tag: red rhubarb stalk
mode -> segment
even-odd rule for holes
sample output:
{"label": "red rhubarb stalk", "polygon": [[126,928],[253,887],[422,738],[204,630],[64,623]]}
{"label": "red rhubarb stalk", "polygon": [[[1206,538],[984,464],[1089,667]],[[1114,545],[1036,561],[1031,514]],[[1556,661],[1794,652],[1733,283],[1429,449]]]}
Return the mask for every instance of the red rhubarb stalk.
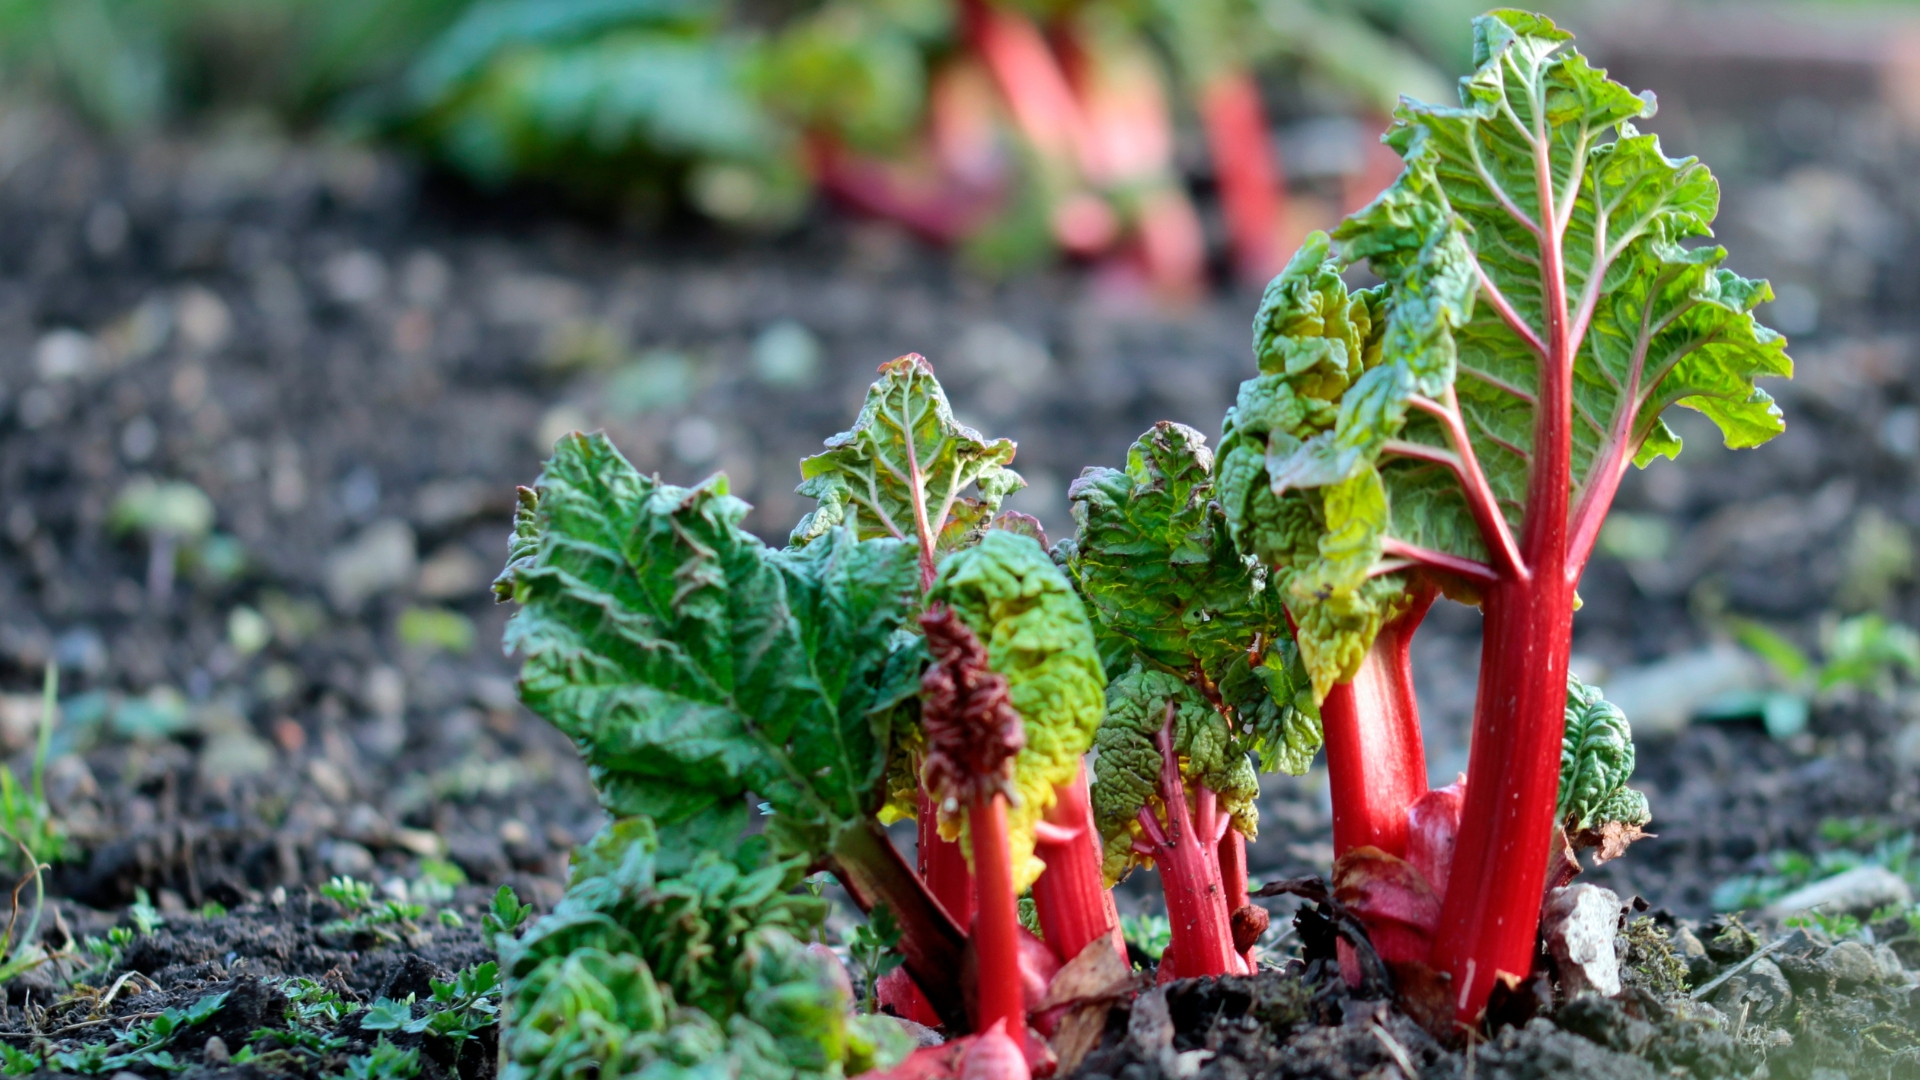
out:
{"label": "red rhubarb stalk", "polygon": [[1218,854],[1229,917],[1230,930],[1235,950],[1244,962],[1248,973],[1255,971],[1253,947],[1268,928],[1270,917],[1265,909],[1251,903],[1244,834],[1229,826],[1219,843]]}
{"label": "red rhubarb stalk", "polygon": [[[1556,215],[1534,226],[1539,245],[1544,327],[1522,335],[1541,354],[1526,508],[1519,540],[1520,560],[1499,565],[1500,580],[1485,591],[1482,659],[1462,824],[1434,948],[1433,963],[1452,975],[1459,1019],[1475,1019],[1501,973],[1523,978],[1531,969],[1557,801],[1577,567],[1569,559],[1573,365],[1584,326],[1576,330],[1567,300],[1562,227]],[[1534,152],[1537,206],[1558,207],[1548,141],[1541,137]]]}
{"label": "red rhubarb stalk", "polygon": [[1070,83],[1041,30],[1031,20],[981,0],[967,0],[961,5],[966,37],[995,79],[1021,132],[1040,154],[1069,168],[1093,152],[1084,119]]}
{"label": "red rhubarb stalk", "polygon": [[980,975],[974,1013],[976,1028],[1003,1023],[1020,1030],[1025,1025],[1025,991],[1019,964],[1019,927],[1007,835],[1006,797],[1003,792],[982,790],[975,793],[969,809],[969,829],[977,874],[978,908],[973,926],[972,942]]}
{"label": "red rhubarb stalk", "polygon": [[1176,706],[1169,701],[1166,720],[1156,739],[1162,758],[1159,786],[1166,819],[1163,823],[1148,804],[1137,814],[1145,836],[1136,842],[1139,853],[1153,860],[1161,876],[1169,914],[1171,941],[1159,980],[1246,973],[1244,958],[1235,953],[1219,858],[1219,843],[1232,821],[1218,809],[1216,792],[1197,786],[1190,805],[1171,737]]}
{"label": "red rhubarb stalk", "polygon": [[1093,940],[1106,934],[1122,957],[1126,956],[1124,940],[1119,931],[1117,911],[1110,891],[1103,884],[1100,846],[1092,815],[1086,771],[1083,763],[1073,782],[1056,788],[1057,800],[1036,831],[1036,852],[1047,867],[1031,888],[1045,943],[1063,965],[1073,960]]}
{"label": "red rhubarb stalk", "polygon": [[1406,856],[1408,808],[1427,791],[1426,762],[1411,669],[1410,650],[1412,636],[1436,597],[1429,588],[1415,593],[1411,609],[1381,628],[1353,681],[1331,688],[1321,708],[1334,815],[1333,827],[1336,858],[1364,845],[1398,856]]}

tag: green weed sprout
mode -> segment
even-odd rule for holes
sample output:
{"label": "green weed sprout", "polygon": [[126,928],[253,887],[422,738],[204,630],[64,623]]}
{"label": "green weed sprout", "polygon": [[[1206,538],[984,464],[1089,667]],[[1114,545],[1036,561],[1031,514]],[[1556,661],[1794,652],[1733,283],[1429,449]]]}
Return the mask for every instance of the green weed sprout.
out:
{"label": "green weed sprout", "polygon": [[1731,719],[1760,715],[1769,734],[1777,739],[1790,738],[1806,729],[1811,704],[1845,687],[1885,698],[1891,694],[1897,675],[1920,676],[1920,632],[1871,612],[1829,623],[1822,631],[1821,659],[1817,659],[1782,634],[1760,622],[1740,616],[1729,619],[1726,625],[1738,642],[1759,657],[1772,671],[1778,687],[1769,691],[1732,693],[1707,704],[1706,713],[1708,719]]}
{"label": "green weed sprout", "polygon": [[[51,739],[58,717],[59,670],[56,664],[49,663],[45,671],[41,714],[29,783],[24,789],[7,768],[0,768],[0,833],[14,840],[23,855],[15,869],[26,870],[29,863],[35,865],[57,863],[65,858],[65,830],[54,817],[45,795],[45,769],[51,753]],[[13,852],[3,856],[10,865],[14,862]]]}

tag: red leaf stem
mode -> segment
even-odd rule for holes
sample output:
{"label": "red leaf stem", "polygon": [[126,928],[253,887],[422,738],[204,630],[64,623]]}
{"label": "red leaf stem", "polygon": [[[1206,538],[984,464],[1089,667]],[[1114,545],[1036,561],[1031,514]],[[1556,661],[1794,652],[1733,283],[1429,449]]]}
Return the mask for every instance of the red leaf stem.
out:
{"label": "red leaf stem", "polygon": [[1111,892],[1104,887],[1099,839],[1093,825],[1085,764],[1081,765],[1073,782],[1056,788],[1057,801],[1045,816],[1036,836],[1036,852],[1047,867],[1031,888],[1044,940],[1062,964],[1072,961],[1093,940],[1106,934],[1124,959],[1126,953]]}
{"label": "red leaf stem", "polygon": [[1161,967],[1160,979],[1246,973],[1244,959],[1235,953],[1219,858],[1220,830],[1229,820],[1218,812],[1216,793],[1197,786],[1191,803],[1180,775],[1178,757],[1172,744],[1173,705],[1169,702],[1167,718],[1157,738],[1163,761],[1159,781],[1164,822],[1156,817],[1152,806],[1143,806],[1139,815],[1147,839],[1143,845],[1157,864],[1168,908],[1172,941]]}

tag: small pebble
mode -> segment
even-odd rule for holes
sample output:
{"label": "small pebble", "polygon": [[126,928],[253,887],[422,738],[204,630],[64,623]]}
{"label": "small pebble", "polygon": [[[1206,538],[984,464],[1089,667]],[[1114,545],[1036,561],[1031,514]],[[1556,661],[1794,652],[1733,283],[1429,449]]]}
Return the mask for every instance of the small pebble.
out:
{"label": "small pebble", "polygon": [[1879,968],[1873,951],[1861,943],[1853,941],[1844,941],[1829,949],[1816,963],[1820,970],[1842,986],[1855,986],[1875,981],[1879,978]]}
{"label": "small pebble", "polygon": [[1762,1020],[1775,1015],[1784,1016],[1793,999],[1792,987],[1779,967],[1770,959],[1759,959],[1739,974],[1733,976],[1713,994],[1713,1003],[1740,1024],[1743,1011],[1747,1022]]}
{"label": "small pebble", "polygon": [[222,1066],[230,1064],[231,1058],[230,1053],[223,1039],[216,1035],[208,1038],[203,1048],[204,1063],[211,1066]]}

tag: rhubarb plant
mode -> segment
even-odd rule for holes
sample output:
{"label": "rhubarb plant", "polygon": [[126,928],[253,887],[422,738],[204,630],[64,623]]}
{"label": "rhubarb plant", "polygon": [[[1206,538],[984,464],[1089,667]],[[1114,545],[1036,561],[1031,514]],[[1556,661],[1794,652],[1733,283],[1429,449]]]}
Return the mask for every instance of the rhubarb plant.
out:
{"label": "rhubarb plant", "polygon": [[1161,978],[1247,973],[1242,947],[1235,948],[1231,917],[1244,900],[1245,876],[1241,872],[1239,903],[1231,905],[1218,851],[1229,830],[1253,834],[1258,785],[1248,753],[1220,713],[1199,692],[1175,675],[1136,666],[1109,686],[1108,715],[1097,736],[1098,766],[1092,793],[1095,814],[1106,843],[1106,869],[1113,880],[1135,865],[1152,864],[1160,870],[1173,938],[1160,969]]}
{"label": "rhubarb plant", "polygon": [[1320,745],[1316,711],[1281,602],[1267,584],[1265,569],[1249,568],[1232,544],[1215,494],[1214,457],[1197,430],[1163,421],[1134,443],[1124,470],[1088,468],[1070,489],[1077,536],[1056,553],[1072,571],[1100,624],[1104,656],[1116,678],[1109,690],[1108,716],[1096,741],[1100,751],[1092,800],[1103,841],[1104,871],[1110,884],[1138,865],[1157,865],[1169,898],[1175,962],[1161,967],[1167,975],[1222,975],[1245,967],[1246,946],[1235,947],[1234,914],[1248,908],[1243,844],[1256,834],[1254,757],[1264,768],[1303,773]]}
{"label": "rhubarb plant", "polygon": [[[1654,99],[1608,80],[1544,17],[1504,9],[1475,20],[1475,71],[1462,81],[1459,106],[1404,101],[1385,140],[1405,161],[1402,176],[1370,205],[1297,254],[1262,308],[1261,376],[1242,389],[1221,468],[1229,526],[1244,549],[1272,565],[1323,710],[1340,684],[1360,686],[1383,632],[1436,589],[1479,604],[1486,622],[1471,758],[1451,869],[1429,960],[1448,979],[1459,1018],[1477,1017],[1496,979],[1529,971],[1558,798],[1574,591],[1625,468],[1679,453],[1680,440],[1660,419],[1675,404],[1704,413],[1735,448],[1759,445],[1782,430],[1781,413],[1754,379],[1792,374],[1783,339],[1751,316],[1771,290],[1724,268],[1725,249],[1687,243],[1707,235],[1718,204],[1718,184],[1696,158],[1672,159],[1632,122],[1653,112]],[[1349,294],[1336,272],[1364,261],[1385,284]],[[1387,743],[1402,718],[1360,715],[1359,736]],[[1425,787],[1407,777],[1395,799]],[[1329,722],[1329,759],[1340,752]],[[1377,813],[1405,813],[1390,800]]]}
{"label": "rhubarb plant", "polygon": [[894,724],[917,691],[923,652],[904,630],[918,607],[919,553],[893,538],[860,539],[846,526],[791,550],[772,550],[738,525],[749,506],[728,495],[724,476],[687,490],[641,476],[602,435],[563,438],[535,489],[523,489],[509,565],[495,588],[521,605],[507,631],[507,646],[524,653],[521,698],[576,742],[606,808],[615,818],[646,817],[657,827],[662,869],[675,873],[704,850],[732,848],[746,828],[750,794],[765,804],[767,856],[829,867],[865,907],[884,901],[906,931],[902,950],[942,1015],[964,1024],[964,1008],[949,975],[959,969],[965,934],[924,890],[873,817]]}
{"label": "rhubarb plant", "polygon": [[[918,546],[921,589],[931,588],[940,557],[981,538],[1005,496],[1025,486],[1024,480],[1007,467],[1015,451],[1010,440],[989,440],[957,421],[928,361],[916,353],[882,364],[852,428],[829,438],[823,451],[802,461],[799,493],[818,502],[793,530],[792,544],[805,545],[843,524],[865,539],[895,538]],[[961,928],[970,924],[974,913],[974,884],[963,851],[938,829],[936,816],[917,780],[922,747],[917,728],[906,728],[892,749],[883,822],[910,817],[919,820],[918,869],[936,900]]]}

